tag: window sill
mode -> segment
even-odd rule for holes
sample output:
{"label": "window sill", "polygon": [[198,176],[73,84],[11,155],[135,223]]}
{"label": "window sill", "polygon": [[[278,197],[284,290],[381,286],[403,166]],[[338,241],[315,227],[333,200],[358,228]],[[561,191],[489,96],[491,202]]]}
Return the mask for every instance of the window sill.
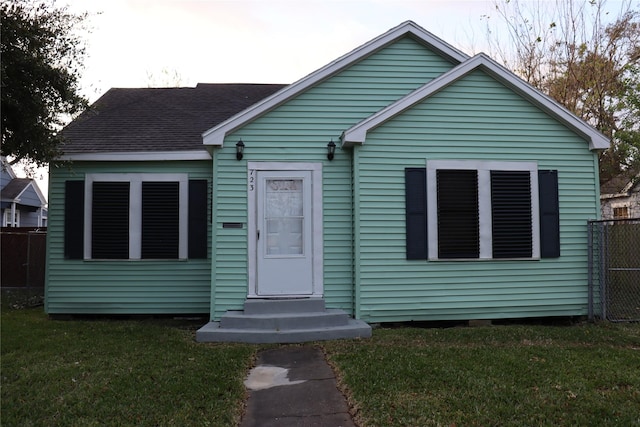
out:
{"label": "window sill", "polygon": [[538,257],[539,258],[445,258],[429,258],[428,261],[431,262],[450,262],[448,261],[455,262],[488,262],[495,261],[493,262],[512,261],[539,261],[542,259]]}
{"label": "window sill", "polygon": [[83,259],[84,262],[88,262],[90,263],[94,262],[98,263],[113,262],[155,262],[153,263],[160,262],[185,262],[191,260],[188,258],[184,258],[176,259],[170,258],[172,259]]}

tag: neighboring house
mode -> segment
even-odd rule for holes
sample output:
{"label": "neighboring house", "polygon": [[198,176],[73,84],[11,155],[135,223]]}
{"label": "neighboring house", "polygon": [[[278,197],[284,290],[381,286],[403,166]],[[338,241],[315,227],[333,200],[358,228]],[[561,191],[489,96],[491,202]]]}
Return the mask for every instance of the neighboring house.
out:
{"label": "neighboring house", "polygon": [[2,157],[1,162],[1,170],[0,187],[2,218],[2,227],[47,227],[47,218],[46,199],[34,179],[25,178],[18,178],[6,158]]}
{"label": "neighboring house", "polygon": [[[470,58],[409,20],[291,85],[204,85],[181,89],[111,89],[92,108],[66,129],[65,160],[73,160],[72,167],[51,169],[47,313],[207,313],[216,322],[199,331],[199,340],[234,339],[216,335],[216,330],[238,327],[233,317],[254,312],[253,303],[274,300],[285,303],[320,299],[331,309],[341,309],[353,318],[373,323],[420,320],[487,319],[587,315],[587,220],[599,216],[597,152],[610,144],[601,134],[482,53]],[[288,311],[286,303],[274,311]]]}
{"label": "neighboring house", "polygon": [[617,219],[640,218],[640,172],[630,179],[626,176],[615,177],[601,186],[600,193],[602,219]]}

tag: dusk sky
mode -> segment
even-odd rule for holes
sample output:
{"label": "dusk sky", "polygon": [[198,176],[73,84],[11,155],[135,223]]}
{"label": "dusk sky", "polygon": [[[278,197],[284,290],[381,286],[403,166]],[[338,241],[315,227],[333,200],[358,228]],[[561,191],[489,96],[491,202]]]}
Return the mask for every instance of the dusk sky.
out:
{"label": "dusk sky", "polygon": [[[486,31],[487,15],[496,29],[499,18],[495,13],[494,0],[91,0],[56,0],[56,6],[68,4],[72,13],[89,12],[88,26],[93,30],[86,38],[88,48],[82,82],[82,92],[92,102],[112,87],[193,86],[198,83],[292,83],[403,22],[411,20],[455,47],[469,54],[488,52]],[[46,195],[48,185],[46,171],[39,171],[35,176]],[[619,12],[624,0],[610,0],[606,3],[613,14]],[[527,0],[549,5],[555,0]],[[640,0],[631,0],[637,10]]]}
{"label": "dusk sky", "polygon": [[180,77],[179,83],[184,86],[192,86],[199,82],[274,83],[290,83],[299,79],[404,21],[411,20],[456,47],[468,53],[482,51],[485,44],[485,21],[481,17],[492,12],[492,0],[303,0],[116,0],[78,1],[68,1],[74,12],[88,11],[93,32],[88,38],[89,48],[83,85],[86,94],[93,100],[111,87],[145,87],[155,84],[172,83],[176,74]]}

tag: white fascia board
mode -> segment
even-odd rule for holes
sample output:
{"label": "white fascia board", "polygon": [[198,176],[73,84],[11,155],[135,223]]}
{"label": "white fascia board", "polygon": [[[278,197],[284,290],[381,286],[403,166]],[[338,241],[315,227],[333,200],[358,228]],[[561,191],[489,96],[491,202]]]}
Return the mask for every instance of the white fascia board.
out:
{"label": "white fascia board", "polygon": [[93,153],[66,154],[59,157],[58,160],[81,161],[164,161],[187,160],[212,160],[211,154],[205,150],[193,151],[153,151],[131,152],[115,152]]}
{"label": "white fascia board", "polygon": [[290,99],[354,63],[366,57],[401,37],[410,34],[423,43],[432,47],[439,53],[454,63],[458,63],[468,60],[468,56],[411,21],[407,21],[379,36],[290,85],[212,128],[202,134],[204,145],[208,145],[222,147],[225,136],[236,130],[247,123],[273,109]]}
{"label": "white fascia board", "polygon": [[22,196],[26,190],[30,187],[32,182],[30,182],[26,184],[22,189],[16,196],[13,200],[13,202],[18,203],[20,203],[22,199]]}
{"label": "white fascia board", "polygon": [[607,149],[610,143],[609,139],[555,101],[534,88],[484,54],[480,53],[414,91],[396,102],[345,131],[342,136],[342,146],[346,147],[364,143],[368,131],[375,128],[409,108],[441,90],[477,68],[480,68],[563,123],[589,141],[589,150]]}
{"label": "white fascia board", "polygon": [[640,173],[637,173],[634,178],[630,179],[629,181],[622,190],[621,192],[626,194],[628,195],[636,184],[640,183]]}
{"label": "white fascia board", "polygon": [[46,200],[43,194],[34,179],[30,179],[30,181],[20,192],[12,201],[12,202],[16,203],[20,203],[22,199],[23,194],[30,188],[32,188],[40,201],[40,207],[42,207],[46,204]]}

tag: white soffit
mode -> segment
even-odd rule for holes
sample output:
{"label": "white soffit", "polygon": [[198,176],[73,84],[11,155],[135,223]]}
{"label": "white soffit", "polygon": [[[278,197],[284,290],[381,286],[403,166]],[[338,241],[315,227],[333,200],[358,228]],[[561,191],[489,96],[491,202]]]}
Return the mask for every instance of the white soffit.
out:
{"label": "white soffit", "polygon": [[454,63],[459,63],[467,60],[468,56],[411,21],[407,21],[370,41],[303,78],[270,96],[212,128],[202,134],[204,145],[209,145],[222,147],[225,136],[254,119],[262,115],[327,78],[335,74],[398,39],[407,35],[411,35],[423,43],[431,47],[443,56]]}
{"label": "white soffit", "polygon": [[534,88],[511,72],[500,65],[485,54],[480,53],[433,80],[375,114],[355,125],[343,133],[342,138],[343,147],[364,143],[368,131],[373,129],[394,117],[409,108],[441,90],[476,69],[480,68],[543,110],[589,141],[589,150],[607,149],[610,143],[609,139],[555,101]]}

